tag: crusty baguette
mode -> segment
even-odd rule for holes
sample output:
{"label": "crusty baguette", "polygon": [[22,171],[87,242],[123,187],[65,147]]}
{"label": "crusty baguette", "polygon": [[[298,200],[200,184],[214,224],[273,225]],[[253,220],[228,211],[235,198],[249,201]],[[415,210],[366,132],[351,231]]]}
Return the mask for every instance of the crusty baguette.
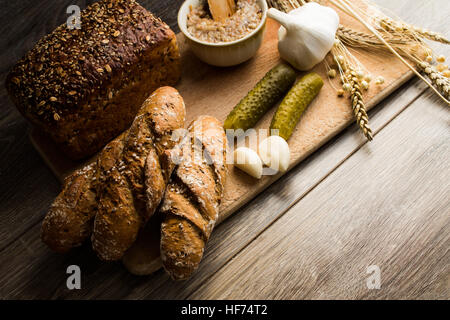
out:
{"label": "crusty baguette", "polygon": [[[43,221],[41,231],[41,238],[52,250],[63,253],[68,251],[72,248],[81,245],[91,234],[98,205],[98,199],[109,192],[108,185],[109,181],[117,175],[117,167],[124,164],[122,151],[124,147],[125,138],[129,136],[129,129],[107,145],[100,153],[96,161],[75,172],[66,179],[62,191],[55,200]],[[170,124],[158,112],[159,108],[155,108],[156,113],[152,118],[158,126],[159,131],[155,132],[157,140],[161,138],[161,142],[170,146],[172,142],[168,141],[170,135],[161,136],[162,131],[170,129]],[[140,109],[137,117],[142,117],[148,110],[148,104]],[[163,87],[162,92],[177,95],[175,89]],[[151,186],[162,196],[162,191],[157,188],[165,189],[165,185],[155,185]],[[163,172],[157,172],[153,175],[161,174],[165,177],[170,176],[171,168]],[[164,163],[163,168],[168,168],[167,157],[162,154],[161,159]],[[153,209],[149,208],[142,214],[148,219]],[[175,113],[179,111],[169,102],[167,108]],[[182,111],[179,115],[184,119],[184,103],[182,103]],[[160,149],[160,153],[163,153],[161,144],[156,144]],[[140,188],[138,183],[135,188]],[[159,101],[163,104],[167,101]],[[155,150],[151,148],[153,155]],[[182,126],[181,122],[177,126]]]}
{"label": "crusty baguette", "polygon": [[[160,257],[160,238],[161,214],[155,214],[149,221],[146,226],[139,233],[136,240],[131,247],[127,250],[122,258],[123,263],[130,273],[137,275],[148,275],[154,273],[162,267],[162,263]],[[155,185],[161,184],[164,179],[166,185],[169,177],[163,175],[155,169],[156,164],[152,153],[149,153],[144,170],[145,170],[145,181],[147,206],[153,206]],[[166,161],[176,160],[176,156],[180,158],[184,140],[186,131],[181,130],[179,139],[180,141],[170,152],[170,157],[165,157]]]}
{"label": "crusty baguette", "polygon": [[96,212],[96,195],[94,179],[96,173],[95,168],[95,163],[92,163],[87,166],[75,172],[66,178],[63,189],[52,204],[42,223],[41,232],[41,240],[48,245],[48,247],[57,252],[64,253],[75,247],[80,246],[91,233],[93,218]]}
{"label": "crusty baguette", "polygon": [[[93,248],[101,259],[111,261],[120,259],[135,240],[139,231],[154,213],[162,198],[164,190],[174,166],[169,159],[167,152],[175,146],[176,142],[172,137],[174,131],[183,127],[185,118],[185,108],[182,96],[172,87],[163,87],[156,90],[144,103],[139,113],[133,122],[124,141],[124,148],[117,166],[113,167],[107,175],[103,190],[99,198],[98,211],[95,217],[94,228],[92,236],[92,244]],[[151,161],[147,165],[155,178],[145,186],[144,177],[144,168],[147,161]]]}
{"label": "crusty baguette", "polygon": [[95,215],[97,211],[97,194],[100,190],[105,180],[105,173],[115,166],[123,147],[124,132],[115,139],[106,145],[98,156],[97,160],[76,171],[66,178],[61,192],[52,204],[42,223],[41,234],[42,241],[48,245],[48,247],[57,252],[64,253],[75,247],[80,246],[91,234]]}
{"label": "crusty baguette", "polygon": [[227,146],[227,140],[221,123],[215,118],[208,116],[203,116],[196,119],[190,127],[187,142],[182,149],[181,161],[174,171],[168,184],[160,210],[163,217],[161,228],[161,239],[160,249],[163,266],[173,279],[180,280],[188,278],[198,266],[202,258],[205,246],[217,220],[219,211],[219,207],[223,194],[227,170],[225,162]]}

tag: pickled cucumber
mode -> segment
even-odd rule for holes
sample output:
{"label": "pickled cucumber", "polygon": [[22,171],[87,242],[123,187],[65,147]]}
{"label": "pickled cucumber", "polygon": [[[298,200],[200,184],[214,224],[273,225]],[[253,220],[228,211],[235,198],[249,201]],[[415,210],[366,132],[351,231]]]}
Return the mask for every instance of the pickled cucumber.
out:
{"label": "pickled cucumber", "polygon": [[234,108],[230,113],[225,121],[224,126],[225,129],[241,129],[246,130],[255,126],[258,121],[287,91],[295,81],[296,77],[296,73],[294,69],[286,64],[282,63],[271,69],[239,103]]}
{"label": "pickled cucumber", "polygon": [[318,94],[323,85],[323,80],[317,73],[309,73],[300,79],[290,90],[282,101],[277,109],[270,125],[270,129],[279,129],[279,135],[286,140],[291,136],[301,116],[307,107]]}

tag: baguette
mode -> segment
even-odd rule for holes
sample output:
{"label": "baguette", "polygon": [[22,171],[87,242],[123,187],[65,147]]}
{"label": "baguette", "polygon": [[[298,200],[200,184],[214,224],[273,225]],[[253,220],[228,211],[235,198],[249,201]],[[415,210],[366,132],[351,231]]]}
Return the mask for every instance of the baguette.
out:
{"label": "baguette", "polygon": [[223,194],[227,170],[225,163],[227,146],[227,140],[221,123],[215,118],[208,116],[201,116],[190,126],[185,145],[182,148],[181,160],[171,177],[165,193],[163,202],[160,210],[162,215],[160,252],[163,265],[165,269],[174,280],[181,280],[188,278],[197,268],[202,258],[205,246],[217,220],[219,211],[219,207]]}
{"label": "baguette", "polygon": [[76,171],[65,179],[63,190],[57,197],[51,206],[43,221],[41,229],[41,238],[43,242],[47,244],[50,249],[60,253],[64,253],[77,246],[81,246],[84,242],[91,234],[95,215],[97,212],[97,203],[98,195],[105,180],[105,173],[115,166],[118,158],[122,151],[125,132],[119,136],[104,147],[97,160]]}
{"label": "baguette", "polygon": [[65,179],[63,190],[57,197],[51,206],[43,221],[41,229],[41,240],[51,249],[60,253],[64,253],[75,247],[80,246],[91,233],[93,218],[96,212],[96,200],[95,181],[94,179],[96,171],[94,162],[85,167],[76,171]]}
{"label": "baguette", "polygon": [[[54,201],[43,221],[41,231],[41,239],[51,249],[57,252],[64,253],[75,247],[80,246],[91,235],[94,223],[94,219],[98,211],[98,200],[102,198],[109,192],[108,185],[109,181],[117,175],[117,166],[123,166],[122,158],[125,139],[130,135],[128,130],[107,145],[101,152],[96,161],[75,172],[65,179],[63,190]],[[159,131],[168,129],[168,124],[164,122],[161,115],[156,110],[158,114],[153,115],[151,121],[158,125]],[[181,100],[181,112],[169,103],[167,108],[184,119],[184,104]],[[155,93],[178,95],[175,89],[165,87]],[[152,185],[157,195],[161,194],[165,188],[165,184]],[[138,117],[142,117],[148,110],[148,105],[140,109]],[[162,137],[162,142],[170,147],[169,135]],[[167,157],[162,156],[163,168],[168,168]],[[163,176],[167,177],[172,169],[164,170]],[[146,220],[151,214],[152,208],[147,208]],[[183,123],[176,123],[176,127],[182,127]],[[158,106],[151,106],[158,110]]]}
{"label": "baguette", "polygon": [[[136,240],[131,247],[127,250],[122,258],[123,263],[130,273],[137,275],[148,275],[154,273],[162,267],[162,263],[160,257],[160,238],[161,214],[155,214],[149,221],[146,226],[139,233]],[[161,175],[154,169],[155,163],[153,159],[153,155],[149,154],[146,160],[146,164],[144,169],[145,173],[146,197],[147,205],[151,205],[154,197],[152,185],[160,183],[161,179]],[[180,138],[185,137],[170,152],[170,156],[167,160],[174,160],[181,155],[182,147],[186,140],[185,132],[182,132]]]}
{"label": "baguette", "polygon": [[[175,146],[176,142],[172,137],[175,130],[180,129],[184,126],[185,110],[183,99],[175,89],[170,87],[162,87],[155,91],[144,103],[139,113],[133,122],[124,140],[124,147],[117,166],[113,167],[106,175],[103,189],[99,198],[98,211],[95,217],[92,239],[92,245],[100,259],[110,261],[119,260],[134,242],[140,229],[146,224],[155,211],[161,200],[167,183],[174,167],[170,160],[169,151]],[[144,182],[144,169],[147,163],[149,173],[154,179]]]}

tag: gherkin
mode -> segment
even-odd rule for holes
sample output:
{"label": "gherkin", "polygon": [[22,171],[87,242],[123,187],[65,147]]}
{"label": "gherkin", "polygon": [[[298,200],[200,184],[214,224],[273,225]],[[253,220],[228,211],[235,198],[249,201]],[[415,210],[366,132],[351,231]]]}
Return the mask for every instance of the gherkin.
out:
{"label": "gherkin", "polygon": [[317,73],[309,73],[301,78],[289,91],[278,107],[271,122],[270,129],[279,129],[279,135],[287,141],[292,134],[303,113],[316,96],[317,96],[323,85],[323,80]]}
{"label": "gherkin", "polygon": [[224,126],[225,129],[241,129],[246,130],[255,126],[259,119],[283,96],[296,80],[296,73],[294,69],[287,64],[281,63],[270,70],[255,86],[234,108],[230,113],[225,121]]}

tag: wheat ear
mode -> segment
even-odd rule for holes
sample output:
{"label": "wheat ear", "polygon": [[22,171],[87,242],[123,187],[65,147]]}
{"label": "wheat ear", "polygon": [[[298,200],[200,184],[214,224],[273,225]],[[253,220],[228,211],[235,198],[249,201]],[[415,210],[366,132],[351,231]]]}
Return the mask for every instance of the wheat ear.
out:
{"label": "wheat ear", "polygon": [[400,22],[396,21],[391,18],[387,17],[382,17],[384,18],[379,19],[380,30],[385,30],[396,31],[406,33],[415,38],[417,38],[417,35],[423,38],[437,42],[445,44],[450,44],[450,40],[441,34],[425,29],[419,28],[415,26],[408,24],[404,22]]}
{"label": "wheat ear", "polygon": [[373,140],[373,136],[371,128],[369,126],[369,118],[365,106],[357,74],[351,67],[346,75],[346,77],[351,87],[351,92],[350,96],[352,108],[358,125],[367,139],[370,141]]}
{"label": "wheat ear", "polygon": [[[374,35],[359,31],[356,31],[350,28],[340,25],[337,31],[336,36],[345,44],[352,47],[359,48],[368,48],[366,47],[375,48],[380,48],[384,49],[385,45]],[[392,45],[403,45],[408,44],[409,38],[408,40],[402,37],[398,36],[391,36],[387,35],[383,37]]]}
{"label": "wheat ear", "polygon": [[439,89],[442,93],[447,99],[450,99],[450,79],[445,77],[442,73],[437,71],[435,67],[428,63],[423,61],[419,61],[421,62],[417,62],[417,66],[423,71],[435,86],[439,88]]}

